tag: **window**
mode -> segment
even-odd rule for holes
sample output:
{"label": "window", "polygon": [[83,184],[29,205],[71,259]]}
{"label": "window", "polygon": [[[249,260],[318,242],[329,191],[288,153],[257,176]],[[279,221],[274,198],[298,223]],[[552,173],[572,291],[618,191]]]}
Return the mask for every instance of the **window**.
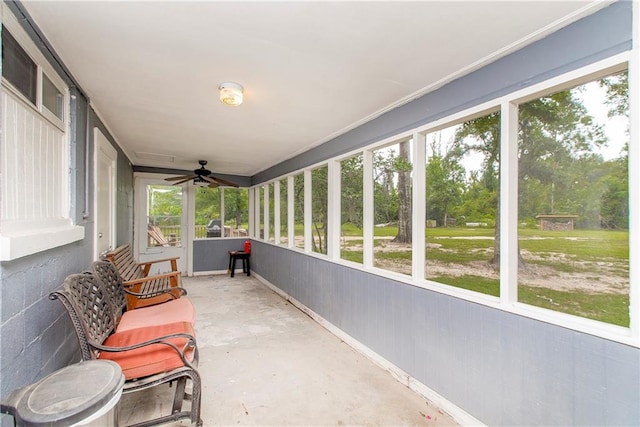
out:
{"label": "window", "polygon": [[295,242],[294,247],[304,249],[305,245],[304,230],[304,174],[299,174],[294,176],[294,238]]}
{"label": "window", "polygon": [[325,165],[312,171],[311,175],[312,179],[312,228],[311,232],[312,238],[312,251],[318,253],[327,254],[327,241],[328,219],[328,181],[328,167]]}
{"label": "window", "polygon": [[518,237],[519,241],[518,298],[520,302],[622,326],[629,327],[629,184],[628,159],[629,129],[627,71],[625,70],[561,91],[542,96],[518,106],[518,190]]}
{"label": "window", "polygon": [[[0,147],[0,169],[4,178],[0,181],[0,193],[2,197],[0,208],[0,260],[6,261],[71,243],[84,238],[84,228],[73,224],[71,214],[72,196],[70,192],[70,142],[66,132],[69,100],[68,89],[64,82],[54,71],[11,13],[5,10],[2,20],[2,88],[0,92],[2,140]],[[24,170],[38,171],[24,180]]]}
{"label": "window", "polygon": [[425,140],[427,157],[425,174],[426,178],[425,279],[496,296],[500,293],[497,247],[499,240],[498,206],[500,121],[499,111],[456,124],[427,134]]}
{"label": "window", "polygon": [[343,259],[363,264],[363,154],[358,155],[341,161],[341,217],[340,256]]}
{"label": "window", "polygon": [[171,185],[149,185],[147,188],[147,224],[148,236],[147,247],[168,246],[181,246],[182,238],[181,234],[182,212],[182,197],[183,187]]}
{"label": "window", "polygon": [[223,228],[221,212],[222,189],[196,186],[195,189],[195,219],[194,223],[195,231],[194,238],[204,238],[223,237]]}
{"label": "window", "polygon": [[223,237],[243,237],[248,235],[249,210],[248,209],[249,191],[245,188],[222,188],[224,203],[224,217]]}
{"label": "window", "polygon": [[274,187],[274,183],[270,183],[267,187],[268,191],[268,214],[269,212],[268,219],[269,217],[268,226],[268,242],[275,242],[275,208]]}
{"label": "window", "polygon": [[[295,248],[305,248],[305,213],[307,222],[307,249],[322,254],[327,242],[340,244],[339,259],[400,274],[397,280],[609,339],[639,345],[630,319],[640,315],[638,304],[630,305],[631,296],[639,289],[631,273],[630,252],[639,245],[629,237],[640,218],[630,216],[630,205],[638,199],[638,187],[629,168],[637,167],[636,137],[631,135],[630,94],[637,95],[630,87],[625,53],[618,56],[488,102],[395,137],[340,159],[340,188],[327,188],[329,167],[324,166],[287,177],[293,181],[293,217]],[[422,229],[423,224],[412,225],[414,210],[424,214],[424,241],[411,241]],[[328,211],[328,196],[339,192],[340,209]],[[414,175],[423,182],[415,182],[419,203],[412,200]],[[411,152],[414,131],[418,138],[417,153]],[[329,221],[340,221],[340,227],[328,227]],[[424,260],[413,259],[424,248]],[[419,159],[424,169],[414,169]],[[607,324],[594,326],[593,320]]]}
{"label": "window", "polygon": [[283,179],[279,181],[280,197],[279,201],[280,207],[280,241],[276,243],[279,243],[284,245],[288,244],[288,179]]}
{"label": "window", "polygon": [[265,225],[264,220],[265,216],[264,193],[264,188],[265,187],[261,186],[256,189],[257,194],[257,198],[259,205],[259,211],[258,220],[259,228],[258,226],[259,232],[259,238],[264,240],[265,236]]}
{"label": "window", "polygon": [[43,106],[47,108],[54,116],[63,121],[64,117],[63,107],[64,97],[60,91],[47,76],[46,74],[43,74],[43,79],[42,102]]}
{"label": "window", "polygon": [[374,151],[373,157],[374,183],[374,266],[380,268],[404,274],[411,275],[412,267],[412,230],[411,225],[412,207],[411,172],[412,168],[411,151],[411,140],[406,140]]}
{"label": "window", "polygon": [[20,45],[3,24],[2,31],[2,76],[33,104],[36,105],[37,100],[36,96],[37,90],[37,65]]}

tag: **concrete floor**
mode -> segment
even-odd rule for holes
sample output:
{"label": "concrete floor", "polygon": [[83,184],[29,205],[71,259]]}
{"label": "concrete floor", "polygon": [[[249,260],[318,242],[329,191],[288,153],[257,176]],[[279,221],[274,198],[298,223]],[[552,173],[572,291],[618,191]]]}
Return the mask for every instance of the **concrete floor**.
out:
{"label": "concrete floor", "polygon": [[[196,308],[197,316],[196,330],[200,357],[198,369],[202,378],[202,418],[205,426],[233,425],[310,426],[350,425],[385,426],[433,426],[456,425],[452,418],[393,378],[390,374],[372,363],[257,280],[237,273],[234,278],[223,276],[202,276],[182,279]],[[119,406],[120,425],[127,425],[149,417],[153,413],[168,413],[173,389],[163,385],[153,389],[123,396]],[[191,425],[187,420],[167,425],[182,426]]]}

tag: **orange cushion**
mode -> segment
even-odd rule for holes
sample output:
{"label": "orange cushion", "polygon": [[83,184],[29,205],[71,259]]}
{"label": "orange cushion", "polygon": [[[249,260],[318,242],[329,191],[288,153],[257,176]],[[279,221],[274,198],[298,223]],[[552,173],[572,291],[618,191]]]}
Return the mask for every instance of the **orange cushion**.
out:
{"label": "orange cushion", "polygon": [[178,299],[152,306],[139,308],[125,312],[121,318],[117,328],[116,332],[120,332],[132,329],[178,322],[187,322],[194,326],[196,319],[195,309],[191,301],[186,296]]}
{"label": "orange cushion", "polygon": [[[163,344],[152,344],[141,348],[120,352],[101,352],[99,358],[114,361],[119,364],[127,380],[146,377],[151,375],[168,372],[184,365],[178,353],[172,348]],[[162,336],[177,333],[185,333],[195,336],[193,328],[189,322],[173,323],[129,330],[115,333],[105,340],[104,345],[115,347],[129,346]],[[187,342],[187,338],[174,338],[167,340],[182,350]],[[191,362],[195,355],[195,348],[187,350],[187,360]]]}

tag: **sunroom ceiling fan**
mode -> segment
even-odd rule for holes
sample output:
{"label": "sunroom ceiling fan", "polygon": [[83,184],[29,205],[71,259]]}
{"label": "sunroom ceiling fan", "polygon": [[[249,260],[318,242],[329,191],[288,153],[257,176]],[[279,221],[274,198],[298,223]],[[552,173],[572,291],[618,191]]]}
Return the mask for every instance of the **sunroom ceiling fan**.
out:
{"label": "sunroom ceiling fan", "polygon": [[198,163],[202,166],[198,169],[195,169],[191,175],[185,175],[176,177],[166,178],[165,181],[178,181],[173,184],[178,185],[193,180],[195,185],[203,186],[207,186],[211,188],[215,188],[221,185],[223,186],[238,187],[240,186],[236,183],[213,176],[211,171],[205,168],[207,161],[205,160],[199,160]]}

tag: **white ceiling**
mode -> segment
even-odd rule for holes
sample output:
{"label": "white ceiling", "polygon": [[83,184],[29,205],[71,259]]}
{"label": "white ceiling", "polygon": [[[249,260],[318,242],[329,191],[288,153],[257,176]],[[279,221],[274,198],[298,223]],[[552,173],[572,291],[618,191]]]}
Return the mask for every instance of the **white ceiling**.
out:
{"label": "white ceiling", "polygon": [[[26,1],[24,6],[88,96],[92,105],[134,165],[194,170],[198,159],[207,159],[213,172],[243,175],[252,175],[338,135],[398,104],[405,102],[606,5],[589,1],[475,1],[381,2],[175,2]],[[218,99],[218,84],[232,80],[245,86],[245,103],[238,107],[225,107]],[[173,162],[149,159],[158,155],[171,157]]]}

